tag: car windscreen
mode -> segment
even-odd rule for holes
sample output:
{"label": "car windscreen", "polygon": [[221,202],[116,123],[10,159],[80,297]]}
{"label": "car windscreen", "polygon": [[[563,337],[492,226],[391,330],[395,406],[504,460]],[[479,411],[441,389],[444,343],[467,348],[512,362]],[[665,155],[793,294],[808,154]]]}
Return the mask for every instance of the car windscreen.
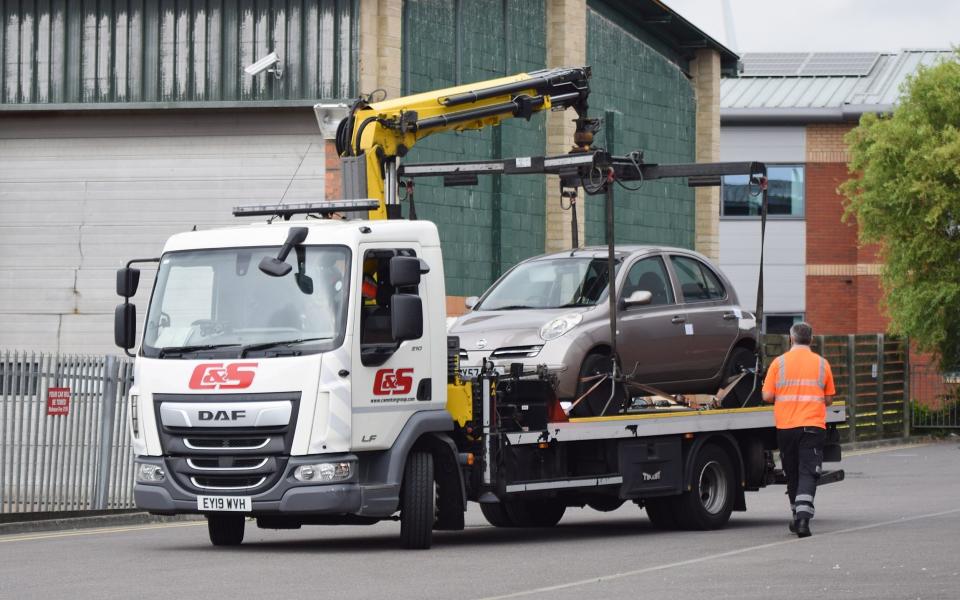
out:
{"label": "car windscreen", "polygon": [[296,348],[296,353],[309,353],[328,348],[340,341],[344,334],[348,294],[349,250],[341,246],[298,246],[286,259],[292,271],[283,277],[269,276],[257,267],[262,259],[276,257],[280,247],[235,248],[181,251],[165,254],[161,260],[145,326],[143,355],[153,357],[185,357],[198,351],[216,351],[239,356],[248,351],[262,351],[277,345]]}
{"label": "car windscreen", "polygon": [[510,271],[488,292],[474,309],[482,311],[528,309],[544,309],[595,305],[606,296],[608,282],[607,258],[575,257],[559,257],[522,263]]}

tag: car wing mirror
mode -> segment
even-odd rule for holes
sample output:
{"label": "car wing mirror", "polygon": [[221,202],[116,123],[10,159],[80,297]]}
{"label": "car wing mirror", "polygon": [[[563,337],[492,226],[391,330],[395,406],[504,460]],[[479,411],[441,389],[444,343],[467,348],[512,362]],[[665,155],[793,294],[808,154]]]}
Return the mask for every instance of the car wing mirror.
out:
{"label": "car wing mirror", "polygon": [[638,290],[630,294],[624,301],[625,307],[648,305],[652,302],[652,294],[650,291],[642,290]]}
{"label": "car wing mirror", "polygon": [[479,296],[470,296],[465,299],[464,303],[466,309],[471,310],[476,306],[479,300]]}

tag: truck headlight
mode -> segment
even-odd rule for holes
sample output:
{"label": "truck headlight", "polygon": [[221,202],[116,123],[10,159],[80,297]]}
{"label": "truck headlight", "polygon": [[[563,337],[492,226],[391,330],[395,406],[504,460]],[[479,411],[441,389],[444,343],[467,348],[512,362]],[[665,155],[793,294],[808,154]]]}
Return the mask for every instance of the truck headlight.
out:
{"label": "truck headlight", "polygon": [[345,480],[350,478],[352,474],[352,464],[349,462],[325,462],[298,466],[294,472],[294,476],[298,481],[309,482],[319,482],[340,481]]}
{"label": "truck headlight", "polygon": [[539,333],[541,338],[545,341],[549,341],[557,338],[561,336],[577,325],[582,321],[582,313],[571,313],[555,318],[541,327]]}
{"label": "truck headlight", "polygon": [[165,474],[162,468],[157,465],[141,463],[137,465],[136,474],[136,481],[139,483],[158,483],[165,480]]}

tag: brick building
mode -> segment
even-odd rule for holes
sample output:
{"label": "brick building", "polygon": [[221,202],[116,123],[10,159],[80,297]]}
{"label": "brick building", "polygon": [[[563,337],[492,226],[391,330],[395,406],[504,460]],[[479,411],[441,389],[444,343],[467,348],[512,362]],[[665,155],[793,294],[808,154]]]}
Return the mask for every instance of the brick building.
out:
{"label": "brick building", "polygon": [[[130,257],[158,254],[166,237],[178,231],[231,224],[233,205],[339,198],[338,161],[331,142],[320,132],[311,107],[317,102],[338,103],[378,88],[393,96],[555,66],[593,65],[591,112],[607,121],[598,143],[619,152],[642,148],[652,163],[718,159],[720,73],[735,74],[738,57],[661,2],[650,0],[315,0],[169,2],[51,0],[47,2],[0,2],[0,347],[46,351],[111,353],[114,270]],[[428,182],[417,185],[417,212],[438,224],[445,247],[448,290],[459,297],[479,293],[500,273],[523,258],[570,245],[570,213],[561,209],[557,181],[529,176],[483,181],[476,188],[443,188]],[[719,192],[658,182],[631,196],[618,192],[618,241],[669,243],[717,254]],[[412,162],[565,153],[573,140],[570,114],[550,113],[479,132],[441,134],[420,142],[405,160]],[[602,203],[586,201],[580,240],[602,241]],[[249,76],[242,68],[275,50],[281,69]],[[452,298],[451,310],[463,310],[462,299]]]}
{"label": "brick building", "polygon": [[[768,332],[784,333],[795,320],[807,319],[819,334],[882,333],[886,328],[879,277],[880,266],[875,247],[858,245],[856,223],[843,221],[843,199],[836,189],[847,177],[848,150],[843,138],[865,112],[888,113],[897,101],[901,84],[916,68],[953,55],[948,51],[904,51],[897,53],[746,53],[740,78],[725,79],[721,86],[721,157],[725,160],[762,160],[770,164],[770,208],[765,263],[765,308]],[[743,181],[730,177],[722,187],[720,263],[732,278],[744,302],[755,303],[759,248],[758,202],[744,193]]]}

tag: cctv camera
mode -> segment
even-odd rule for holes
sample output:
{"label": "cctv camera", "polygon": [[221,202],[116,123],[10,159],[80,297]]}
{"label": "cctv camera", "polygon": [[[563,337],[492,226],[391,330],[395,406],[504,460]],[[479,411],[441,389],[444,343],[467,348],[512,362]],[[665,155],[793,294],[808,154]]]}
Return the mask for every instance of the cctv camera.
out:
{"label": "cctv camera", "polygon": [[[252,76],[257,75],[279,63],[280,59],[276,52],[271,52],[270,54],[258,60],[244,69],[245,73]],[[270,71],[279,76],[280,70],[278,66]]]}

